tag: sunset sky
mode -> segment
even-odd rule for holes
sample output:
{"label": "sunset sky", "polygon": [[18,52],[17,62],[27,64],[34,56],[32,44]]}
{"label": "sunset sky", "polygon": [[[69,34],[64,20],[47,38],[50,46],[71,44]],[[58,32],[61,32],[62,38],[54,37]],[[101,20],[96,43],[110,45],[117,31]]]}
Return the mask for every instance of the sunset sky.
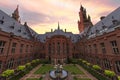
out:
{"label": "sunset sky", "polygon": [[79,18],[78,12],[79,12],[80,7],[81,3],[86,9],[88,14],[91,16],[93,24],[94,24],[100,20],[99,18],[102,16],[106,16],[107,15],[114,10],[119,7],[120,7],[120,0],[0,0],[0,9],[9,15],[11,15],[16,8],[18,4],[19,6],[20,17],[22,24],[26,21],[30,27],[36,31],[37,33],[42,34],[46,32],[52,31],[50,30],[52,29],[56,29],[57,27],[58,21],[60,24],[60,28],[64,30],[65,29],[67,29],[67,31],[70,31],[74,33],[79,33],[78,29],[77,22]]}

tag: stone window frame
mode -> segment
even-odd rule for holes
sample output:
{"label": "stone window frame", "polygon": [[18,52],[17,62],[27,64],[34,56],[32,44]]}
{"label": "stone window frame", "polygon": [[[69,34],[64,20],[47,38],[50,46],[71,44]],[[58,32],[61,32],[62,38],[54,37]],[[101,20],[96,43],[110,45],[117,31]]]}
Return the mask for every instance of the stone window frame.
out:
{"label": "stone window frame", "polygon": [[24,45],[25,44],[20,44],[20,53],[23,53]]}
{"label": "stone window frame", "polygon": [[0,54],[4,53],[4,52],[6,41],[0,40]]}
{"label": "stone window frame", "polygon": [[101,49],[103,54],[107,53],[106,52],[106,49],[105,44],[103,41],[101,44],[100,42]]}
{"label": "stone window frame", "polygon": [[0,69],[2,69],[2,61],[0,59]]}
{"label": "stone window frame", "polygon": [[115,61],[115,63],[116,71],[120,73],[120,59],[119,61]]}
{"label": "stone window frame", "polygon": [[16,49],[17,43],[13,42],[12,44],[11,53],[15,53],[16,51]]}
{"label": "stone window frame", "polygon": [[112,45],[112,50],[114,54],[119,54],[119,52],[118,45],[116,40],[112,40],[114,41],[110,41],[111,47]]}

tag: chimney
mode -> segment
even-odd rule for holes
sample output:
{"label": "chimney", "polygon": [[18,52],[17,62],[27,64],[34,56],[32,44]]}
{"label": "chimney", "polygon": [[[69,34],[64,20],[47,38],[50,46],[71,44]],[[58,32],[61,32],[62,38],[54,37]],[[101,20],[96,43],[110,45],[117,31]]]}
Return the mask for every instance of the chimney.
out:
{"label": "chimney", "polygon": [[65,32],[66,34],[66,30],[65,28]]}
{"label": "chimney", "polygon": [[106,17],[104,16],[102,16],[101,15],[100,20],[102,20]]}
{"label": "chimney", "polygon": [[53,29],[51,29],[51,32],[53,32]]}

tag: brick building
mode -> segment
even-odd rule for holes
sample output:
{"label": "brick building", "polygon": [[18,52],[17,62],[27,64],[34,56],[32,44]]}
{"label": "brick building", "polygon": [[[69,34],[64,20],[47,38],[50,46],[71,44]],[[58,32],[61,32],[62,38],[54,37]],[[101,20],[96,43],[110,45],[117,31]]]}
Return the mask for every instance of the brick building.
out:
{"label": "brick building", "polygon": [[[80,54],[80,58],[84,59],[93,64],[95,64],[100,65],[103,69],[107,69],[115,71],[118,74],[120,74],[120,7],[115,10],[107,16],[106,17],[102,16],[100,21],[96,23],[96,24],[92,26],[91,23],[90,17],[88,17],[89,21],[86,21],[86,17],[87,19],[85,8],[81,6],[79,14],[80,16],[80,21],[78,21],[78,30],[79,28],[81,38],[79,42]],[[86,24],[88,25],[85,25]]]}
{"label": "brick building", "polygon": [[8,16],[7,14],[0,10],[0,73],[6,69],[11,68],[9,69],[15,68],[20,65],[22,65],[30,61],[38,56],[39,56],[39,49],[42,47],[39,47],[41,43],[40,42],[37,38],[38,34],[30,28],[28,26],[26,22],[25,23],[24,25],[21,24],[19,18],[19,14],[18,7],[17,7],[12,15],[12,17]]}
{"label": "brick building", "polygon": [[66,28],[65,30],[60,29],[60,26],[58,22],[58,28],[54,30],[52,28],[50,32],[46,32],[45,34],[38,34],[29,27],[26,22],[23,24],[20,23],[18,5],[16,9],[13,13],[12,17],[7,15],[7,14],[0,10],[0,73],[4,70],[10,68],[15,68],[20,65],[24,64],[32,60],[37,58],[50,60],[53,64],[56,64],[61,63],[61,64],[65,63],[68,59],[73,58],[81,58],[86,60],[93,64],[97,64],[101,66],[104,69],[108,69],[113,70],[118,74],[120,74],[120,47],[120,7],[118,8],[107,16],[105,17],[101,17],[101,21],[100,21],[94,25],[92,23],[91,19],[89,15],[87,17],[86,9],[82,6],[81,6],[79,14],[80,20],[78,20],[78,28],[80,33],[78,34],[74,34],[71,32],[67,32]]}

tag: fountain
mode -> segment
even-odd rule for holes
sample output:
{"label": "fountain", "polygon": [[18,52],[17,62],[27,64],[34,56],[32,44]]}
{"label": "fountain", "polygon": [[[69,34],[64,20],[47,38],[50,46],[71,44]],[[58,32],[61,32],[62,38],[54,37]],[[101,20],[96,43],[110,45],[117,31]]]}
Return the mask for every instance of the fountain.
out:
{"label": "fountain", "polygon": [[67,78],[68,74],[68,72],[64,70],[63,69],[62,65],[58,65],[60,64],[54,66],[55,70],[50,71],[49,74],[51,79],[54,80],[61,80],[62,78],[62,80],[66,78]]}

